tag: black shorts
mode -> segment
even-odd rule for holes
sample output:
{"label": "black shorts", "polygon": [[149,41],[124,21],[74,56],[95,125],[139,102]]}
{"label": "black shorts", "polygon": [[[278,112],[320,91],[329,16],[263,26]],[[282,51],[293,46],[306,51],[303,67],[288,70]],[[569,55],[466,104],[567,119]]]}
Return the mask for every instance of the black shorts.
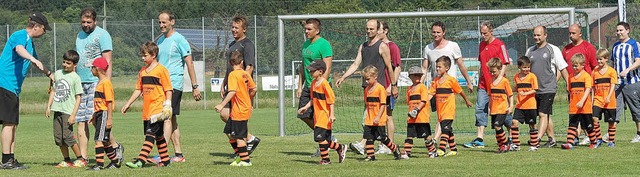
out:
{"label": "black shorts", "polygon": [[[305,106],[311,101],[310,92],[310,88],[304,87],[302,90],[301,97],[300,95],[298,108],[299,109]],[[313,107],[310,107],[305,113],[301,114],[297,114],[297,118],[308,118],[313,119],[314,111],[313,112]]]}
{"label": "black shorts", "polygon": [[386,127],[384,126],[364,126],[364,129],[363,138],[369,140],[377,140],[381,141],[385,139],[387,137],[386,132]]}
{"label": "black shorts", "polygon": [[321,142],[326,140],[327,141],[331,141],[332,132],[333,131],[329,130],[319,127],[315,127],[314,130],[314,141],[317,142]]}
{"label": "black shorts", "polygon": [[425,138],[431,135],[430,123],[408,123],[407,126],[407,137],[414,137],[421,138]]}
{"label": "black shorts", "polygon": [[538,122],[536,122],[538,114],[537,110],[533,109],[515,109],[514,113],[513,118],[514,119],[518,121],[522,124],[535,124]]}
{"label": "black shorts", "polygon": [[596,117],[600,120],[602,120],[603,116],[602,116],[604,113],[604,118],[605,122],[620,122],[615,119],[616,113],[616,109],[605,109],[595,106],[592,107],[593,112],[592,116],[595,117]]}
{"label": "black shorts", "polygon": [[225,126],[223,129],[223,133],[226,134],[231,134],[231,120],[230,118],[226,121]]}
{"label": "black shorts", "polygon": [[436,103],[436,99],[434,95],[431,100],[430,98],[430,102],[431,112],[436,112],[437,110]]}
{"label": "black shorts", "polygon": [[182,96],[183,92],[179,90],[173,89],[172,98],[172,107],[173,115],[179,115],[180,113],[180,108]]}
{"label": "black shorts", "polygon": [[537,104],[538,112],[545,113],[543,114],[553,115],[553,105],[555,94],[556,93],[545,93],[543,94],[536,94],[535,97]]}
{"label": "black shorts", "polygon": [[153,123],[150,123],[150,121],[143,121],[144,130],[144,134],[147,135],[151,135],[156,137],[163,136],[164,136],[164,122],[162,121],[157,122]]}
{"label": "black shorts", "polygon": [[593,128],[593,121],[592,114],[570,114],[569,117],[569,127],[577,127],[579,123],[581,125],[582,129],[588,129],[589,127]]}
{"label": "black shorts", "polygon": [[247,138],[248,134],[248,130],[247,123],[249,121],[239,121],[231,120],[227,122],[231,122],[231,132],[230,134],[232,138],[238,139],[242,139]]}
{"label": "black shorts", "polygon": [[95,132],[94,139],[97,143],[97,141],[105,142],[109,141],[110,134],[111,132],[111,128],[107,129],[106,126],[108,118],[108,116],[107,111],[98,111],[93,114],[93,121],[95,128]]}
{"label": "black shorts", "polygon": [[492,129],[496,129],[494,128],[499,127],[505,126],[506,114],[498,114],[494,115],[491,115]]}
{"label": "black shorts", "polygon": [[19,99],[16,94],[5,89],[0,87],[0,124],[8,123],[11,124],[19,124]]}
{"label": "black shorts", "polygon": [[440,121],[440,126],[442,134],[453,134],[453,128],[452,126],[453,120],[444,120]]}

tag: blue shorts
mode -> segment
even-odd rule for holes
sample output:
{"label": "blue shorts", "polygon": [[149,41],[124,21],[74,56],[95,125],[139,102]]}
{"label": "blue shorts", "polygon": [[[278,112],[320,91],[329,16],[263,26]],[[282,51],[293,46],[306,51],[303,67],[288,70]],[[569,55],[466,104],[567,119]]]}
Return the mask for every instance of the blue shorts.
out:
{"label": "blue shorts", "polygon": [[83,94],[82,94],[80,103],[76,116],[76,122],[86,122],[90,120],[93,115],[94,111],[94,95],[95,89],[97,85],[97,82],[93,83],[82,83],[83,90]]}

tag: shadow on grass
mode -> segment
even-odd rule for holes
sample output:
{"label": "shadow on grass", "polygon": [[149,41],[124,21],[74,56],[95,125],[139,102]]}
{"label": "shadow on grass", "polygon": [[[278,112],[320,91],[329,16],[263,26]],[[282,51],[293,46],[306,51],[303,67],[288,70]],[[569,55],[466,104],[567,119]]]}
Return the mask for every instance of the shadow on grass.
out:
{"label": "shadow on grass", "polygon": [[213,163],[211,164],[216,165],[223,165],[230,166],[228,165],[232,162],[220,161],[213,161]]}
{"label": "shadow on grass", "polygon": [[280,152],[280,153],[288,155],[303,156],[308,157],[314,154],[315,153],[303,152]]}
{"label": "shadow on grass", "polygon": [[306,160],[302,160],[296,159],[292,161],[298,162],[310,164],[318,164],[318,161]]}
{"label": "shadow on grass", "polygon": [[232,156],[234,154],[228,153],[212,152],[208,154],[211,156],[219,157],[223,157],[228,158]]}

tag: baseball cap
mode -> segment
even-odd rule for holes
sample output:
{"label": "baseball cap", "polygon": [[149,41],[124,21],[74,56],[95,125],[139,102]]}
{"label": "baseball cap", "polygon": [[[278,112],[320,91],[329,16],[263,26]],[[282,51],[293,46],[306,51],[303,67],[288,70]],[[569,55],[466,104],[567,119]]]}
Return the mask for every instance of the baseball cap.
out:
{"label": "baseball cap", "polygon": [[49,31],[53,29],[49,26],[49,24],[47,18],[42,14],[38,12],[34,12],[29,15],[30,20],[31,20],[37,23],[45,26],[45,30]]}
{"label": "baseball cap", "polygon": [[95,67],[106,71],[108,67],[108,63],[105,58],[101,57],[100,57],[98,58],[97,58],[93,61],[92,66],[96,66]]}
{"label": "baseball cap", "polygon": [[423,68],[416,66],[414,66],[410,68],[408,72],[408,74],[423,74],[422,69]]}
{"label": "baseball cap", "polygon": [[310,71],[322,70],[323,72],[325,71],[327,67],[326,68],[326,63],[322,60],[314,60],[308,67],[307,65],[307,69]]}

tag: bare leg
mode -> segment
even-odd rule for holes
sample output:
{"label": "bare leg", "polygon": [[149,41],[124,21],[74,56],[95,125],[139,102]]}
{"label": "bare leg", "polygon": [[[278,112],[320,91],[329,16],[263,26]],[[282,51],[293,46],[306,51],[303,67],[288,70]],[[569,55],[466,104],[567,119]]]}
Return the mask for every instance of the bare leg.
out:
{"label": "bare leg", "polygon": [[393,122],[392,116],[388,116],[387,121],[387,125],[386,127],[387,131],[387,135],[388,137],[391,141],[392,142],[394,141],[394,137],[395,129],[394,120]]}
{"label": "bare leg", "polygon": [[78,122],[78,144],[80,151],[81,156],[85,159],[88,159],[88,142],[89,132],[89,128],[86,121],[84,122]]}
{"label": "bare leg", "polygon": [[13,151],[12,150],[14,139],[14,130],[15,124],[5,123],[3,125],[1,137],[2,145],[2,153],[5,154],[9,154]]}
{"label": "bare leg", "polygon": [[181,149],[180,138],[180,132],[177,121],[177,116],[175,115],[174,114],[171,120],[173,130],[172,128],[172,131],[171,140],[173,144],[175,152],[176,153],[182,153]]}
{"label": "bare leg", "polygon": [[80,150],[78,146],[78,144],[74,144],[71,148],[74,153],[75,157],[81,156],[81,154]]}
{"label": "bare leg", "polygon": [[68,146],[64,144],[61,146],[59,146],[59,147],[64,158],[68,158],[69,157],[69,153]]}
{"label": "bare leg", "polygon": [[485,127],[483,126],[478,126],[477,129],[477,137],[483,139]]}
{"label": "bare leg", "polygon": [[540,126],[538,130],[539,130],[539,137],[545,136],[544,135],[547,131],[547,125],[549,121],[548,116],[549,115],[540,112],[539,114],[540,120]]}
{"label": "bare leg", "polygon": [[441,131],[440,123],[439,121],[436,125],[435,132],[434,131],[435,136],[433,137],[437,138],[437,140],[438,142],[441,135],[442,132]]}
{"label": "bare leg", "polygon": [[552,116],[550,115],[548,115],[548,120],[547,131],[546,129],[547,134],[550,139],[554,139],[555,141],[554,125],[552,118]]}

